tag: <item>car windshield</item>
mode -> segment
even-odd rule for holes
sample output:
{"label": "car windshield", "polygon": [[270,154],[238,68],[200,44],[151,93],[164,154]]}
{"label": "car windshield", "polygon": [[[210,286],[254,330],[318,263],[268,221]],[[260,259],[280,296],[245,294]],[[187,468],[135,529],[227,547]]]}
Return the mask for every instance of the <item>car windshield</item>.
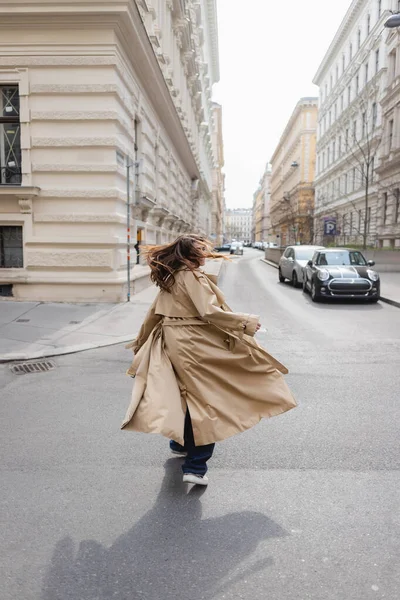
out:
{"label": "car windshield", "polygon": [[328,253],[321,252],[318,257],[316,264],[319,266],[340,266],[344,265],[359,266],[366,266],[367,263],[364,257],[360,252],[354,251],[339,251],[337,252],[326,252]]}
{"label": "car windshield", "polygon": [[307,260],[305,261],[312,259],[313,255],[314,255],[315,249],[296,249],[295,252],[295,256],[297,260]]}

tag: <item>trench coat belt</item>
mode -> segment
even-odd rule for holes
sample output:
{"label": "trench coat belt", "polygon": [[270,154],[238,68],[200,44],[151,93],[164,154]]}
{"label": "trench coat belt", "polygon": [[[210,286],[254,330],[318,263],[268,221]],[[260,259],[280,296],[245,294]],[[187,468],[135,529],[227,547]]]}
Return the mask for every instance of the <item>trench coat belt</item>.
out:
{"label": "trench coat belt", "polygon": [[171,317],[163,317],[161,322],[162,326],[177,326],[200,325],[207,325],[207,322],[195,317],[181,317],[177,318]]}

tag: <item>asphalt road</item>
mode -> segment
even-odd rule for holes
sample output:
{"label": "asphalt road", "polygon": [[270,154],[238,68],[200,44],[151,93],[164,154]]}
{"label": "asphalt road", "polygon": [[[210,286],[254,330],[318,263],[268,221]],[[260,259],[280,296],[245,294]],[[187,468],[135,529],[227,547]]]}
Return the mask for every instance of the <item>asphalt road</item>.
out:
{"label": "asphalt road", "polygon": [[400,595],[400,470],[399,433],[400,411],[400,309],[385,304],[315,304],[299,290],[277,283],[277,271],[261,262],[259,252],[247,249],[243,258],[229,265],[221,285],[234,309],[260,314],[263,327],[258,339],[290,369],[287,380],[299,402],[298,408],[218,445],[210,467],[209,489],[188,491],[181,482],[178,459],[170,459],[166,439],[118,430],[129,400],[132,379],[123,376],[131,355],[120,346],[57,358],[57,368],[49,373],[15,376],[6,364],[1,366],[0,436],[2,446],[0,600],[332,600],[398,599]]}

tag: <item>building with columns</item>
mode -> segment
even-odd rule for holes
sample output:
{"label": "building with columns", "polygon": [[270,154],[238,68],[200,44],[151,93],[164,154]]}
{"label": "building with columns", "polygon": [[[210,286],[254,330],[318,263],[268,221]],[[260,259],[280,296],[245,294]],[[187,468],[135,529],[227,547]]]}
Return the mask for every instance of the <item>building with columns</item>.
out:
{"label": "building with columns", "polygon": [[[400,187],[399,138],[398,107],[400,99],[397,77],[400,72],[397,54],[398,34],[385,31],[384,23],[391,11],[400,9],[397,0],[353,0],[314,78],[314,83],[320,87],[320,99],[317,150],[317,172],[315,184],[315,238],[318,243],[373,245],[400,245],[400,236],[396,239],[397,222],[396,210]],[[328,235],[324,224],[328,221],[333,222],[335,235]]]}
{"label": "building with columns", "polygon": [[[79,301],[123,301],[127,295],[127,197],[130,205],[132,249],[137,240],[141,245],[166,242],[186,231],[212,234],[213,174],[218,161],[213,144],[213,106],[211,100],[212,87],[219,77],[217,22],[215,0],[86,0],[80,3],[63,0],[1,1],[0,6],[0,233],[0,296],[23,300]],[[148,283],[148,268],[137,264],[132,256],[131,292]],[[129,198],[127,188],[127,164],[129,168]]]}
{"label": "building with columns", "polygon": [[271,188],[270,207],[270,219],[271,233],[269,241],[283,246],[298,243],[307,244],[313,241],[314,182],[316,153],[316,132],[318,116],[318,98],[304,97],[299,100],[289,120],[271,160],[272,169],[270,183]]}

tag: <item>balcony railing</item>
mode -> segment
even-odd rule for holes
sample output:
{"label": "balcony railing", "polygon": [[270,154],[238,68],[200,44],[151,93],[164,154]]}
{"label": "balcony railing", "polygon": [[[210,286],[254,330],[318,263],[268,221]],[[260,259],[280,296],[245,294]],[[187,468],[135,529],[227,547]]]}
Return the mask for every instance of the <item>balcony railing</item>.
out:
{"label": "balcony railing", "polygon": [[13,185],[17,186],[22,184],[22,170],[18,167],[4,166],[0,166],[0,185]]}

